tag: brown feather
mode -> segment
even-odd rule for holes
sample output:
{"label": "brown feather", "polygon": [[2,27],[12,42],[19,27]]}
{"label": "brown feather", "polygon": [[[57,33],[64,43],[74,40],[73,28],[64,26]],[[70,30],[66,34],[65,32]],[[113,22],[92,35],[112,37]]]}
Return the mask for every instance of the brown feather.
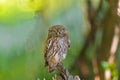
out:
{"label": "brown feather", "polygon": [[62,60],[64,60],[67,53],[67,50],[70,46],[70,42],[68,38],[68,34],[66,28],[62,25],[56,25],[54,26],[50,28],[49,27],[48,33],[48,37],[46,41],[45,49],[44,54],[45,62],[45,66],[48,66],[49,72],[53,72],[55,69],[57,65],[57,64],[61,63]]}

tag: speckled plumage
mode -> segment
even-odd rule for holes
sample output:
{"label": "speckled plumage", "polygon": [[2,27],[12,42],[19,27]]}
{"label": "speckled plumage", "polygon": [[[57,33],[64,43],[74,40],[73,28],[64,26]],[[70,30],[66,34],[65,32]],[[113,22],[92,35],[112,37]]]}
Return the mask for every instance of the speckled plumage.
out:
{"label": "speckled plumage", "polygon": [[67,50],[70,46],[70,42],[68,38],[68,34],[66,28],[62,25],[54,25],[56,26],[51,26],[53,27],[49,28],[48,33],[48,37],[46,43],[44,55],[45,59],[45,66],[48,66],[49,72],[53,72],[55,69],[57,65],[57,64],[61,63],[61,61],[65,59],[67,52]]}

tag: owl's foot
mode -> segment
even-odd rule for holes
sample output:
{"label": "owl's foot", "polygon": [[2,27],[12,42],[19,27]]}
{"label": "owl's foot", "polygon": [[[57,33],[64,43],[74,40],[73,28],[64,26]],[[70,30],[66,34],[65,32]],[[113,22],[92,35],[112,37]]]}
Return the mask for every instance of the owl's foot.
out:
{"label": "owl's foot", "polygon": [[[70,74],[67,69],[63,66],[63,63],[59,63],[57,66],[58,72],[59,72],[57,76],[57,79],[56,80],[80,80],[79,76],[75,76],[75,77],[71,75]],[[62,78],[60,78],[60,77],[61,77]],[[59,78],[59,79],[58,79],[58,78]]]}

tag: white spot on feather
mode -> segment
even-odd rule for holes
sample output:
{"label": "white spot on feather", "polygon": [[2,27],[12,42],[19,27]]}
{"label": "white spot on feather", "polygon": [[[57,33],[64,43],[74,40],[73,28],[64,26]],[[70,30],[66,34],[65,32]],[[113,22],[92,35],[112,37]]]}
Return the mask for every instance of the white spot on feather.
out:
{"label": "white spot on feather", "polygon": [[63,59],[67,58],[66,57],[66,54],[63,54]]}
{"label": "white spot on feather", "polygon": [[52,44],[52,40],[50,40],[50,42],[48,46],[49,49]]}
{"label": "white spot on feather", "polygon": [[59,61],[59,56],[57,52],[55,56],[56,61]]}

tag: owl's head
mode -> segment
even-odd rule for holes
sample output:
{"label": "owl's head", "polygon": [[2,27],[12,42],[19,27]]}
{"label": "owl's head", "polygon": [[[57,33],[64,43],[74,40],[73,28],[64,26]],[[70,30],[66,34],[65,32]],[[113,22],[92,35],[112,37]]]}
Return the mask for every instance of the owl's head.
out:
{"label": "owl's head", "polygon": [[56,37],[63,37],[68,35],[66,28],[62,25],[56,25],[52,26],[50,29],[49,27],[49,32],[47,33],[51,36]]}

